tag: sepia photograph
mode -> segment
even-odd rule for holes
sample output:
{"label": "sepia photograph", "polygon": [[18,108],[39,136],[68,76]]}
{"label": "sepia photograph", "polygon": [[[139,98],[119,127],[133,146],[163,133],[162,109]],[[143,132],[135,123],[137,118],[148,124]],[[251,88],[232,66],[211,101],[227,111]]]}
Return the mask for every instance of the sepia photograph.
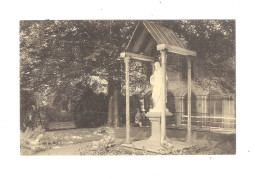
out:
{"label": "sepia photograph", "polygon": [[123,179],[156,179],[173,178],[204,179],[259,178],[258,166],[260,146],[258,135],[260,121],[258,116],[260,96],[259,69],[260,63],[258,55],[260,38],[259,33],[260,25],[257,18],[259,4],[257,0],[241,1],[228,0],[210,1],[203,0],[191,1],[153,0],[147,1],[133,0],[129,1],[113,0],[108,1],[100,0],[92,1],[80,0],[72,1],[34,0],[18,1],[3,1],[1,11],[0,76],[1,80],[0,97],[1,101],[0,132],[0,178],[78,179],[82,178]]}
{"label": "sepia photograph", "polygon": [[116,20],[19,20],[20,77],[20,156],[54,156],[61,155],[84,156],[147,155],[236,155],[236,23],[236,19],[164,20]]}

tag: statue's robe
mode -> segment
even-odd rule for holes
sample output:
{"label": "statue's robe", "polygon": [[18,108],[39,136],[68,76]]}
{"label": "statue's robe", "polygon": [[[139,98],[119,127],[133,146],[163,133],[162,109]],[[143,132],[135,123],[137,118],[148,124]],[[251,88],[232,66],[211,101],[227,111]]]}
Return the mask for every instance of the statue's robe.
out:
{"label": "statue's robe", "polygon": [[[150,82],[153,87],[152,97],[153,101],[153,107],[152,111],[161,111],[162,107],[162,101],[161,97],[162,99],[163,88],[162,86],[163,76],[161,68],[159,69],[154,71],[154,73],[150,78]],[[167,81],[167,76],[166,79]]]}

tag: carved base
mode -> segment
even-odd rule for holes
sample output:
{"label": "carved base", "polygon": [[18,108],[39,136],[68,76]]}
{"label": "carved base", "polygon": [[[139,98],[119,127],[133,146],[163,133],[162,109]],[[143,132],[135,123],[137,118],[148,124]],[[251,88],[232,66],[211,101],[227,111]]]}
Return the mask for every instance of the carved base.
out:
{"label": "carved base", "polygon": [[[151,125],[151,137],[148,139],[154,141],[156,143],[160,143],[161,133],[161,112],[150,112],[150,111],[145,115],[149,118]],[[166,117],[168,116],[172,116],[172,113],[168,112],[166,112]]]}

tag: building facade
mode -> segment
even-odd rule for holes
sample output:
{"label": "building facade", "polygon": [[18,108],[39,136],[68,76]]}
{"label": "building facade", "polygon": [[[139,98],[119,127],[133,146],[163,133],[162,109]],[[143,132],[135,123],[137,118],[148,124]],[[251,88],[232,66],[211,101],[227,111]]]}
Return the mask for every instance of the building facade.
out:
{"label": "building facade", "polygon": [[[200,73],[198,70],[198,60],[194,60],[192,64],[192,84],[191,107],[191,121],[192,125],[202,127],[209,127],[229,129],[236,129],[236,119],[235,94],[228,94],[222,91],[221,88],[216,87],[212,87],[208,89],[205,89],[197,83],[196,84],[196,79],[201,78]],[[172,113],[174,114],[170,122],[176,125],[183,125],[187,124],[187,70],[186,61],[180,57],[176,56],[168,55],[167,74],[168,78],[167,101],[167,106]],[[150,98],[152,91],[151,87],[145,90],[145,98]]]}

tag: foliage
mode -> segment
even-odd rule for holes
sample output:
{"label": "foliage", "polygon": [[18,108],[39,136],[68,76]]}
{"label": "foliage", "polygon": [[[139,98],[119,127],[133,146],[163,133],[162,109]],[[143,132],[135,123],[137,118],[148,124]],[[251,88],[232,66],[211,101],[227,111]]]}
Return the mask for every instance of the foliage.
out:
{"label": "foliage", "polygon": [[[141,151],[133,149],[125,149],[127,148],[121,146],[122,142],[123,144],[124,139],[116,138],[115,135],[115,130],[112,128],[97,128],[99,129],[92,134],[102,135],[101,136],[103,137],[100,140],[91,142],[91,144],[88,144],[83,147],[79,148],[76,153],[80,155],[146,155],[147,153],[147,151]],[[103,133],[108,133],[108,135],[106,135],[102,136]]]}
{"label": "foliage", "polygon": [[168,142],[164,142],[162,145],[162,150],[161,148],[159,152],[161,153],[159,154],[165,154],[163,155],[170,154],[174,153],[174,148],[173,144],[172,144]]}
{"label": "foliage", "polygon": [[77,154],[82,155],[147,155],[147,151],[145,149],[144,151],[140,150],[132,149],[128,149],[122,146],[118,143],[111,144],[107,144],[106,143],[107,147],[104,147],[104,142],[98,142],[98,145],[96,144],[88,146],[83,147],[78,149],[77,152]]}
{"label": "foliage", "polygon": [[[83,84],[92,86],[96,90],[97,90],[107,85],[108,77],[118,78],[118,73],[120,69],[120,61],[117,61],[119,54],[122,50],[122,46],[127,43],[127,37],[132,33],[131,29],[134,23],[131,21],[119,21],[116,23],[113,21],[21,21],[20,41],[21,61],[21,87],[31,88],[37,92],[42,92],[46,89],[50,89],[52,92],[57,90],[65,94],[71,93],[71,90],[77,83],[82,82]],[[97,77],[106,81],[97,83],[95,79]]]}
{"label": "foliage", "polygon": [[[70,92],[73,85],[82,82],[91,86],[98,91],[108,87],[109,78],[119,80],[124,84],[123,62],[118,60],[119,53],[123,51],[130,38],[137,21],[21,21],[20,41],[21,61],[21,88],[31,88],[38,92],[47,90],[54,91],[58,89],[65,94]],[[173,30],[185,41],[189,48],[198,52],[198,59],[202,68],[199,71],[204,73],[205,77],[214,77],[227,88],[232,80],[234,83],[234,70],[232,66],[235,54],[235,25],[234,21],[226,20],[196,20],[182,21],[155,21],[158,23]],[[133,90],[144,82],[145,78],[143,71],[143,64],[137,61],[133,61],[130,66],[131,78],[131,86]],[[105,80],[102,82],[95,80],[96,77]]]}
{"label": "foliage", "polygon": [[20,93],[21,98],[20,99],[20,130],[25,131],[27,127],[30,127],[32,129],[40,125],[44,127],[45,123],[46,125],[46,120],[44,112],[45,110],[37,104],[36,96],[35,95],[32,91],[26,90],[21,90]]}
{"label": "foliage", "polygon": [[73,119],[71,114],[70,113],[70,112],[64,110],[60,111],[62,110],[57,110],[55,107],[51,106],[45,106],[43,110],[44,110],[45,120],[45,121],[52,122],[63,122],[72,121]]}
{"label": "foliage", "polygon": [[206,89],[216,88],[221,88],[225,92],[235,93],[235,21],[233,20],[181,20],[179,21],[165,21],[159,22],[163,25],[171,29],[179,35],[186,43],[189,49],[195,50],[197,53],[197,57],[198,66],[197,73],[199,73],[199,78],[195,79],[198,85]]}
{"label": "foliage", "polygon": [[55,143],[55,138],[51,135],[45,132],[45,130],[40,126],[39,126],[33,130],[29,128],[27,128],[25,132],[21,132],[20,135],[20,146],[21,154],[25,154],[23,155],[29,154],[33,154],[47,149],[51,147],[51,145]]}
{"label": "foliage", "polygon": [[[44,104],[37,105],[55,105],[59,110],[60,104],[69,103],[75,107],[73,113],[76,113],[77,108],[83,107],[78,104],[86,93],[85,89],[91,87],[94,93],[107,92],[109,87],[114,87],[113,80],[120,80],[124,74],[122,66],[123,62],[116,60],[126,44],[133,30],[135,22],[131,21],[100,21],[21,21],[20,36],[21,90],[28,89]],[[85,116],[82,112],[79,116]],[[53,99],[61,99],[56,101]]]}
{"label": "foliage", "polygon": [[[54,145],[48,145],[53,148],[57,146],[62,148],[61,152],[62,151],[71,152],[70,155],[140,155],[151,155],[155,154],[150,152],[144,147],[143,150],[139,150],[132,148],[127,148],[120,145],[125,142],[125,128],[114,128],[102,127],[100,128],[86,128],[82,129],[60,130],[48,132],[46,133],[51,136],[54,141]],[[236,154],[236,145],[234,135],[225,135],[216,133],[200,132],[192,135],[194,138],[188,146],[182,150],[178,150],[178,145],[176,141],[184,141],[186,137],[182,136],[187,132],[180,130],[169,130],[166,136],[173,136],[174,133],[174,138],[170,137],[168,139],[172,139],[172,143],[164,145],[166,147],[165,151],[161,150],[161,154],[168,155],[174,155],[209,154]],[[148,128],[132,128],[132,142],[137,141],[145,139],[150,136],[150,132]],[[48,155],[57,154],[57,152],[55,149],[51,149],[40,154]],[[30,149],[23,149],[23,154],[29,154]],[[110,141],[111,137],[113,142]],[[69,144],[72,145],[65,146]]]}
{"label": "foliage", "polygon": [[[83,119],[87,112],[84,101],[90,87],[94,93],[104,93],[109,95],[113,94],[114,88],[118,88],[120,92],[124,95],[124,61],[118,60],[119,54],[123,51],[131,37],[137,21],[112,21],[21,21],[20,26],[20,67],[21,91],[26,90],[33,94],[31,97],[38,101],[36,104],[36,110],[39,106],[52,105],[56,106],[58,110],[63,106],[71,105],[74,114],[79,114],[78,118]],[[217,87],[234,94],[235,90],[235,25],[234,21],[228,20],[181,20],[179,21],[155,21],[158,23],[173,30],[184,40],[189,49],[195,50],[198,54],[197,58],[200,77],[196,79],[197,85],[201,86],[206,89]],[[130,80],[131,95],[142,92],[147,83],[146,70],[144,63],[137,61],[132,61],[130,65]],[[21,119],[21,125],[28,126],[26,118],[27,110],[21,105],[21,110],[25,113]],[[85,108],[82,113],[79,109]]]}
{"label": "foliage", "polygon": [[160,154],[165,155],[184,155],[199,154],[199,153],[207,151],[209,153],[210,153],[209,151],[213,149],[212,146],[210,146],[208,141],[201,141],[195,144],[191,144],[191,145],[184,148],[180,150],[181,149],[175,149],[174,146],[174,142],[173,144],[168,142],[167,144],[167,142],[162,145],[162,149],[160,150]]}
{"label": "foliage", "polygon": [[87,155],[85,154],[94,155],[103,155],[107,153],[111,147],[115,145],[114,140],[115,142],[115,138],[114,137],[110,135],[105,135],[101,140],[97,141],[93,141],[90,147],[82,148],[78,149],[78,153],[81,155]]}
{"label": "foliage", "polygon": [[76,126],[81,127],[97,127],[101,126],[105,124],[107,120],[107,116],[108,98],[103,94],[95,94],[91,88],[84,88],[82,86],[78,86],[79,90],[83,88],[84,91],[84,92],[80,98],[76,101],[72,101],[71,110],[72,116],[76,123]]}
{"label": "foliage", "polygon": [[[160,151],[160,154],[167,155],[183,155],[202,154],[200,153],[207,154],[216,154],[216,151],[219,151],[219,154],[223,154],[224,151],[218,148],[217,146],[217,142],[209,140],[207,135],[205,135],[201,138],[200,139],[197,137],[197,133],[196,131],[192,133],[192,134],[190,142],[190,145],[180,150],[181,149],[177,149],[174,147],[174,143],[168,142],[163,143],[162,148]],[[232,153],[231,151],[230,153]],[[230,151],[230,148],[229,149]]]}
{"label": "foliage", "polygon": [[21,107],[20,114],[20,129],[24,131],[26,129],[26,125],[27,126],[33,127],[34,125],[36,115],[35,110],[36,102],[34,96],[33,98],[33,94],[28,91],[22,90],[21,91],[20,97],[21,95],[20,104],[20,109]]}

